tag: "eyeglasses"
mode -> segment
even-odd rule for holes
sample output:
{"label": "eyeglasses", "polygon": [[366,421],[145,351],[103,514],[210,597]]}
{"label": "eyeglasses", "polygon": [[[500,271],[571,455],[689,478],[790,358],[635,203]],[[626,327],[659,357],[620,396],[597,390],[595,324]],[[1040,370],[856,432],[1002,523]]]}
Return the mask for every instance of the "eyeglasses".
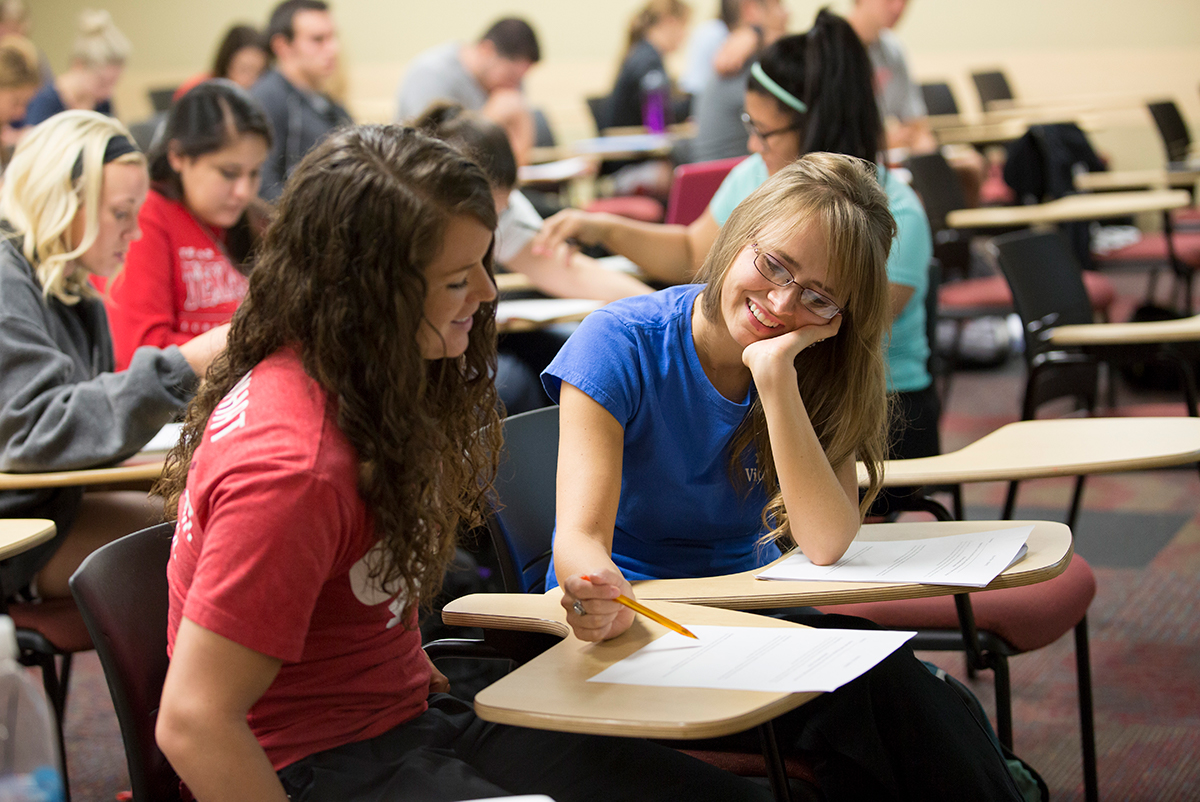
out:
{"label": "eyeglasses", "polygon": [[[759,250],[757,243],[752,243],[752,249],[755,255],[753,264],[762,276],[776,286],[785,287],[796,283],[795,279],[788,268],[770,254]],[[799,298],[802,305],[815,315],[824,319],[831,319],[843,311],[836,303],[818,291],[796,284],[800,291]]]}
{"label": "eyeglasses", "polygon": [[748,136],[752,136],[756,137],[765,144],[769,138],[780,134],[798,130],[799,125],[795,124],[766,132],[760,131],[754,124],[749,114],[744,111],[741,115],[741,121]]}

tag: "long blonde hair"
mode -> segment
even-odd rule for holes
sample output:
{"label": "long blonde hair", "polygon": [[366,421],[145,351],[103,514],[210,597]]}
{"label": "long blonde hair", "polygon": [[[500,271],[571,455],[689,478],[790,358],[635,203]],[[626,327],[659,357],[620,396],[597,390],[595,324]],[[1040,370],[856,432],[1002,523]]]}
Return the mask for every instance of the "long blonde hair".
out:
{"label": "long blonde hair", "polygon": [[85,10],[80,14],[78,34],[74,42],[71,54],[72,61],[77,62],[88,68],[96,68],[111,64],[123,64],[128,60],[131,50],[130,42],[114,23],[109,12],[104,10]]}
{"label": "long blonde hair", "polygon": [[[104,154],[109,140],[116,136],[132,137],[119,121],[92,111],[73,110],[56,114],[37,126],[22,140],[6,170],[0,192],[0,217],[8,226],[7,238],[20,241],[21,252],[33,267],[45,297],[52,296],[70,306],[83,297],[95,297],[97,293],[87,280],[87,271],[73,269],[72,263],[91,247],[99,234],[99,206],[103,180]],[[71,243],[70,227],[82,206],[85,222],[83,235],[79,243]],[[145,157],[138,151],[118,157],[113,163],[145,164]]]}
{"label": "long blonde hair", "polygon": [[[830,260],[830,279],[847,297],[838,334],[819,346],[803,350],[796,360],[799,389],[814,429],[831,465],[836,466],[853,457],[865,462],[870,484],[859,505],[863,516],[882,484],[882,465],[886,452],[889,413],[882,342],[890,326],[886,264],[896,227],[886,195],[879,184],[875,165],[853,157],[828,153],[813,153],[800,158],[767,181],[736,208],[719,234],[697,278],[707,285],[701,298],[701,312],[710,322],[719,319],[721,290],[728,271],[743,248],[756,241],[767,250],[795,231],[816,221],[825,234]],[[792,537],[773,460],[762,401],[757,399],[731,443],[730,472],[735,482],[743,474],[738,470],[747,451],[755,455],[770,499],[762,514],[769,532],[763,541]]]}

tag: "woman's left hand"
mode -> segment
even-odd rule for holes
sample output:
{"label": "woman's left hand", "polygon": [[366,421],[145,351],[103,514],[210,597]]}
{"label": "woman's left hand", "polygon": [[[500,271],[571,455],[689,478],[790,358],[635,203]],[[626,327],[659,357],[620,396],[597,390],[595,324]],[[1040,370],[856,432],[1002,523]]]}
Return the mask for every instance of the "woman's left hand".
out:
{"label": "woman's left hand", "polygon": [[429,696],[435,693],[449,693],[451,689],[451,684],[447,676],[438,670],[426,652],[422,651],[430,668],[430,676],[428,692]]}
{"label": "woman's left hand", "polygon": [[743,364],[750,369],[756,380],[761,379],[767,371],[780,368],[789,368],[793,366],[796,356],[803,350],[838,334],[843,316],[839,313],[825,324],[804,326],[776,337],[756,341],[745,348],[742,354]]}

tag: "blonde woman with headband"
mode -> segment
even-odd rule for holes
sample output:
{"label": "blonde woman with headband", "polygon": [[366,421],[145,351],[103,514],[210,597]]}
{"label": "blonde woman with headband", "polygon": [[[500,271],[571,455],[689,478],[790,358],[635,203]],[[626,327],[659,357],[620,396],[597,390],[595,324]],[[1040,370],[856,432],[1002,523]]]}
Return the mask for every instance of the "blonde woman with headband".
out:
{"label": "blonde woman with headband", "polygon": [[115,86],[121,75],[131,50],[129,41],[114,23],[109,12],[101,10],[86,10],[80,16],[79,31],[73,46],[69,68],[51,83],[45,84],[29,104],[26,120],[27,125],[35,125],[55,114],[69,109],[92,110],[111,116],[113,112],[111,100]]}
{"label": "blonde woman with headband", "polygon": [[[104,306],[89,280],[91,276],[111,277],[119,273],[130,243],[141,235],[136,218],[149,187],[146,162],[121,123],[91,111],[68,111],[30,130],[16,150],[0,190],[0,472],[34,472],[91,468],[115,463],[135,453],[185,406],[212,357],[223,347],[227,326],[175,347],[139,349],[124,372],[112,374],[114,359]],[[84,493],[80,487],[46,490],[0,492],[0,516],[52,518],[58,530],[53,541],[7,561],[1,568],[4,588],[46,598],[69,595],[67,579],[86,555],[101,545],[161,518],[161,512],[140,493]]]}

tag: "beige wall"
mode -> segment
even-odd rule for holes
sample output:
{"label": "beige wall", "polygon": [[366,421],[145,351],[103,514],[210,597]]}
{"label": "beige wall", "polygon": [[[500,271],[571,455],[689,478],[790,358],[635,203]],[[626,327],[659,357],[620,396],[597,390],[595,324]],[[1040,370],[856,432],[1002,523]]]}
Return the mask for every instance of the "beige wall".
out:
{"label": "beige wall", "polygon": [[[970,70],[1002,65],[1020,97],[1033,100],[1078,95],[1103,96],[1124,106],[1095,120],[1094,139],[1122,167],[1148,166],[1162,161],[1160,147],[1140,102],[1148,97],[1175,97],[1200,137],[1200,4],[1192,0],[932,0],[915,0],[898,28],[918,78],[950,80],[962,106],[974,109]],[[391,116],[392,94],[408,60],[425,48],[451,38],[475,38],[495,17],[518,12],[534,22],[542,39],[544,62],[530,74],[526,87],[534,101],[545,108],[562,138],[585,136],[591,127],[581,98],[608,89],[627,18],[642,0],[508,0],[441,0],[335,0],[333,7],[342,32],[350,107],[360,119],[383,120]],[[75,0],[40,0],[32,4],[35,38],[60,70],[66,63],[76,15],[82,7],[106,6],[136,47],[116,100],[124,118],[135,119],[149,113],[146,87],[173,83],[205,67],[223,30],[233,21],[265,22],[271,0],[108,0],[104,3]],[[793,30],[805,29],[821,2],[787,0]],[[696,20],[712,15],[718,0],[694,3]],[[835,0],[834,9],[847,9],[852,0]]]}

